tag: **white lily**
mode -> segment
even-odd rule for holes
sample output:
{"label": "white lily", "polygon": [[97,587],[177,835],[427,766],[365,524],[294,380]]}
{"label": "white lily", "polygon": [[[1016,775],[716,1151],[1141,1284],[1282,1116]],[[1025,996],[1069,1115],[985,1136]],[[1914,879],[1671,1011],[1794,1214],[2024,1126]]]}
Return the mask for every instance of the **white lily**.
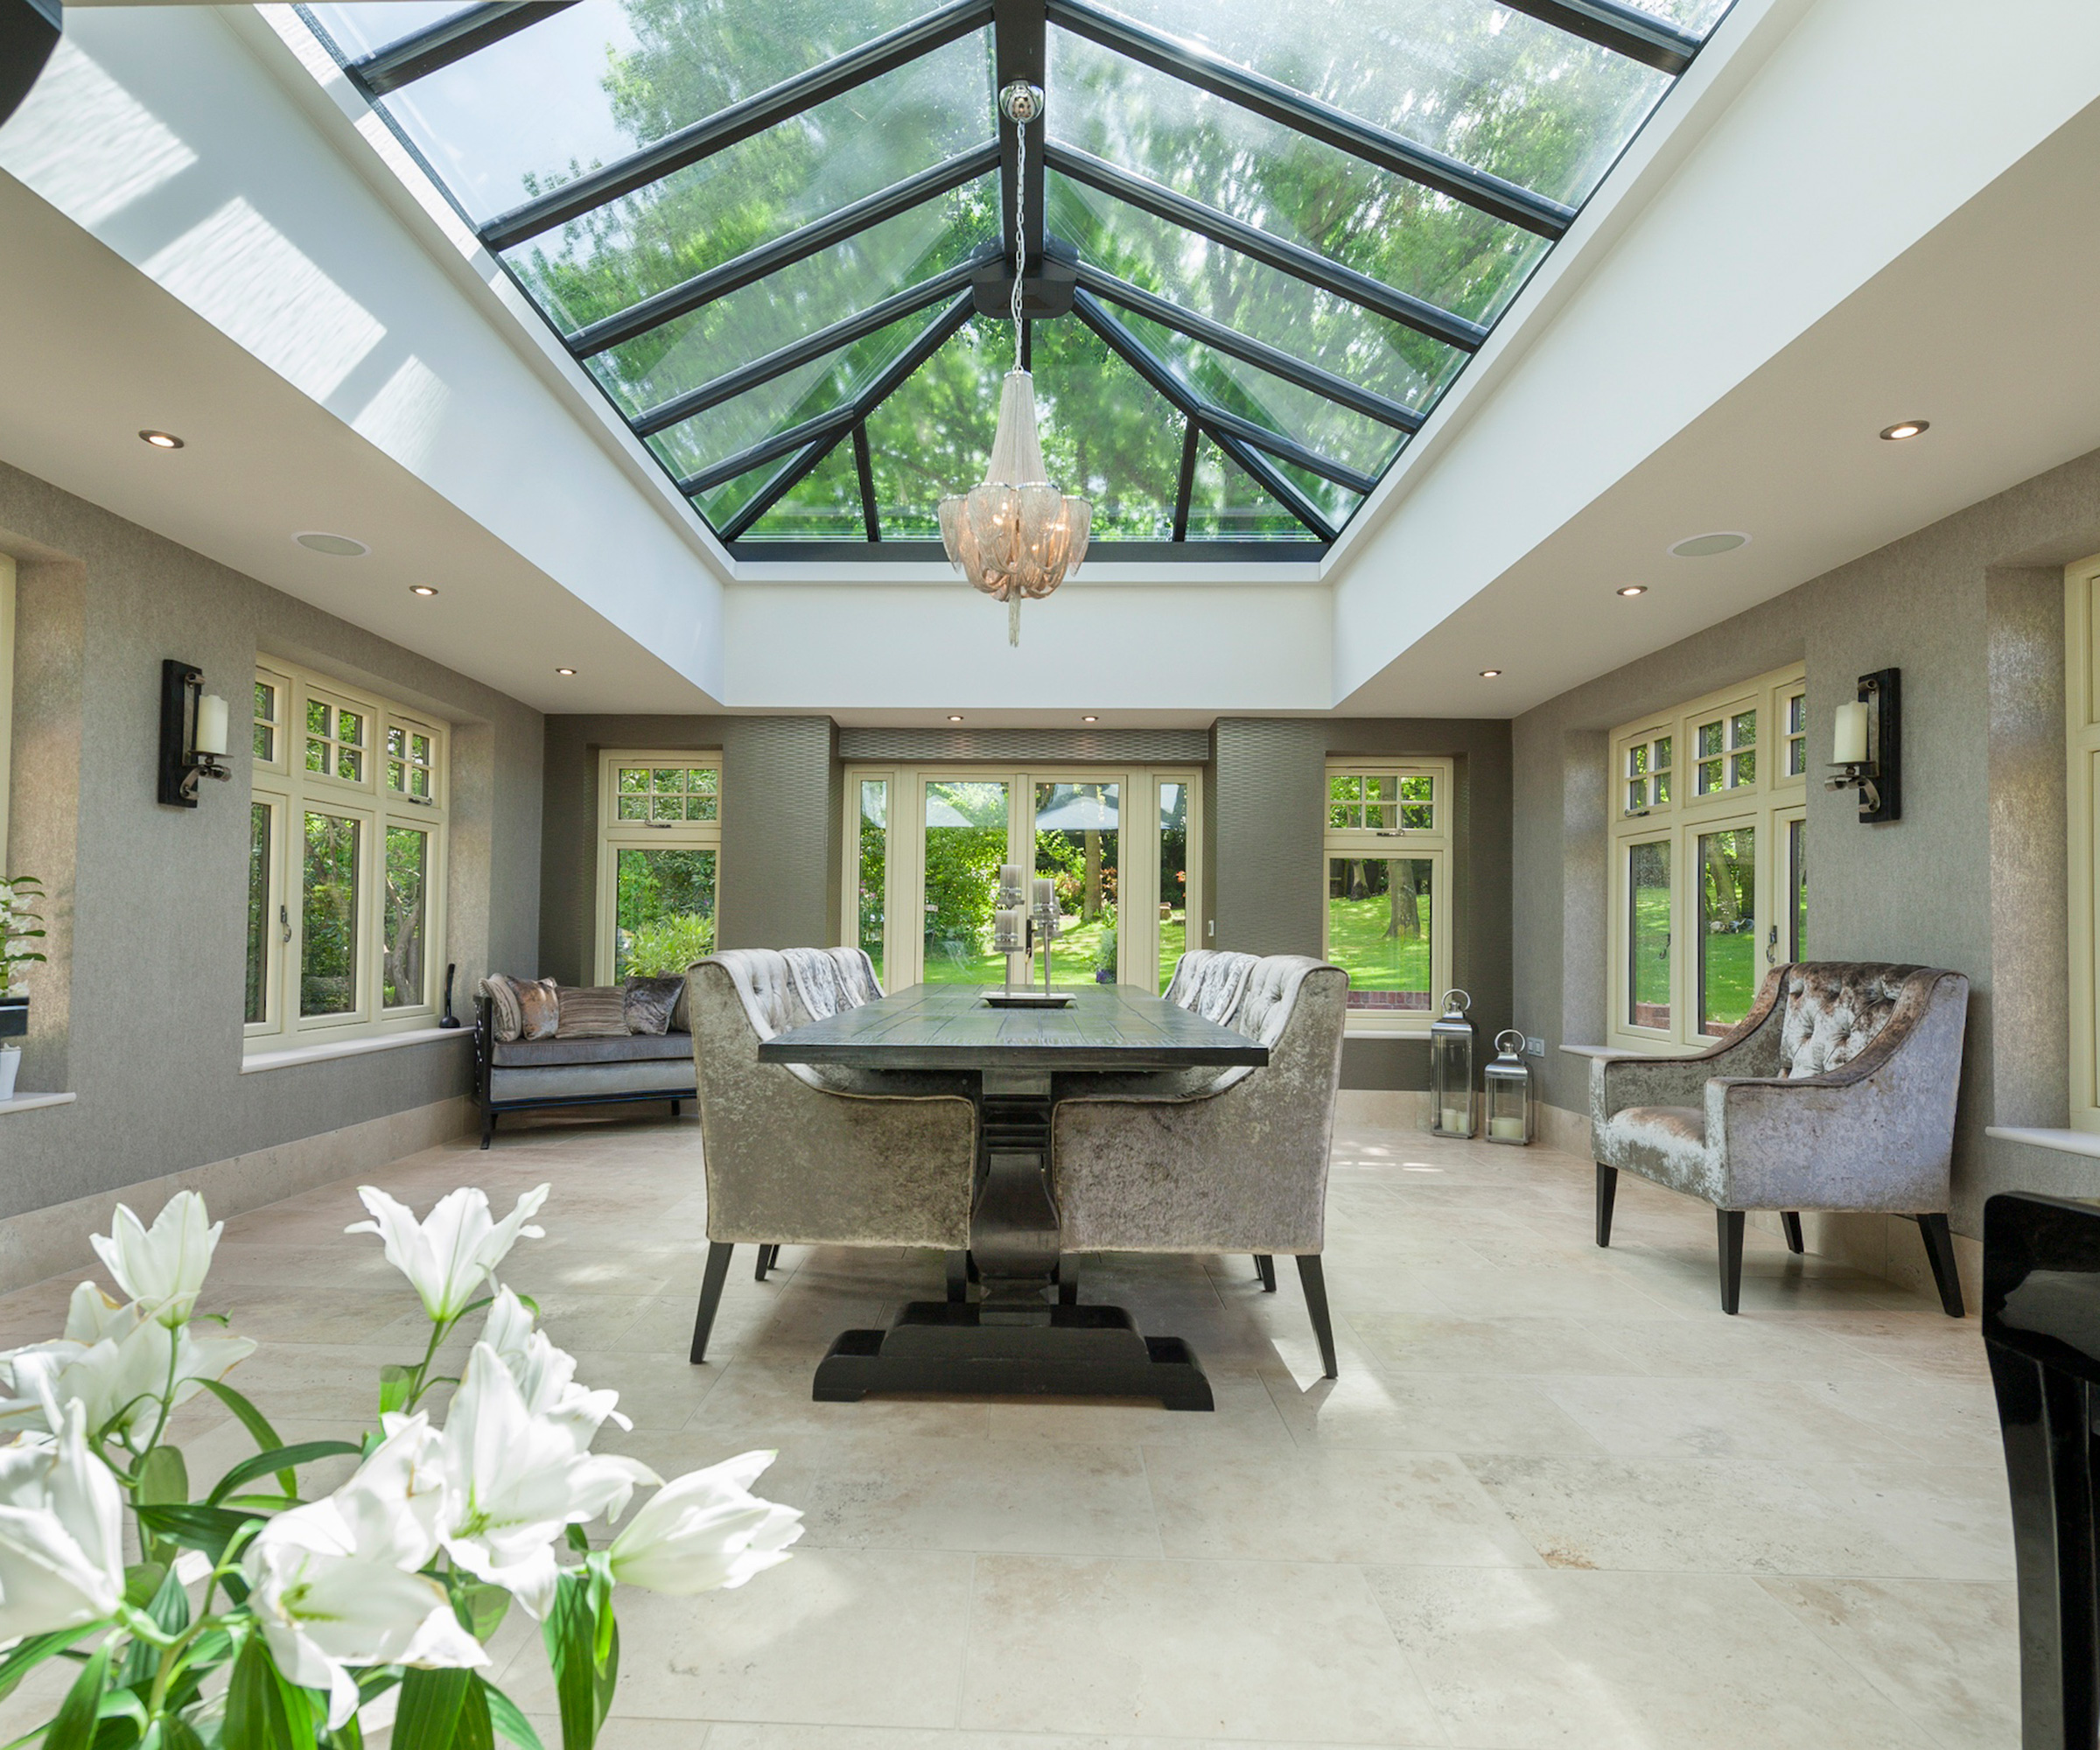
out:
{"label": "white lily", "polygon": [[600,1425],[610,1418],[624,1430],[632,1428],[631,1419],[617,1411],[618,1392],[611,1390],[591,1390],[575,1382],[576,1359],[555,1346],[544,1332],[534,1328],[533,1313],[509,1288],[498,1287],[480,1341],[496,1350],[519,1387],[528,1413],[569,1430],[578,1452],[586,1449]]}
{"label": "white lily", "polygon": [[446,1490],[439,1532],[443,1546],[458,1567],[509,1591],[534,1616],[543,1616],[552,1600],[558,1575],[552,1545],[565,1526],[622,1511],[635,1486],[661,1480],[648,1467],[629,1458],[578,1450],[569,1428],[529,1412],[520,1387],[497,1351],[486,1343],[475,1344],[451,1409],[438,1453]]}
{"label": "white lily", "polygon": [[788,1559],[788,1546],[802,1536],[802,1511],[752,1495],[749,1486],[777,1457],[772,1451],[755,1451],[669,1482],[641,1506],[612,1542],[608,1554],[613,1578],[662,1593],[689,1595],[718,1588],[738,1588],[757,1573]]}
{"label": "white lily", "polygon": [[81,1401],[88,1428],[99,1436],[106,1428],[127,1434],[150,1429],[159,1418],[161,1400],[172,1385],[172,1406],[186,1402],[256,1350],[255,1341],[245,1338],[199,1336],[195,1326],[166,1326],[139,1302],[119,1308],[90,1283],[82,1283],[73,1295],[64,1338],[0,1353],[0,1428],[41,1428],[50,1424],[46,1404]]}
{"label": "white lily", "polygon": [[121,1490],[110,1469],[86,1446],[86,1410],[74,1401],[59,1416],[55,1438],[31,1434],[0,1450],[0,1642],[101,1620],[116,1612],[124,1587]]}
{"label": "white lily", "polygon": [[149,1230],[126,1204],[117,1206],[111,1236],[92,1236],[94,1249],[123,1291],[168,1326],[180,1325],[190,1318],[225,1224],[210,1222],[203,1199],[194,1191],[183,1191],[168,1200]]}
{"label": "white lily", "polygon": [[549,1196],[551,1186],[544,1184],[521,1196],[514,1211],[499,1222],[494,1220],[486,1194],[477,1187],[459,1187],[441,1199],[420,1224],[410,1209],[376,1187],[360,1187],[360,1197],[374,1219],[347,1227],[347,1234],[374,1233],[383,1239],[386,1259],[410,1278],[434,1324],[453,1320],[471,1304],[480,1286],[521,1237],[543,1238],[544,1229],[528,1224]]}

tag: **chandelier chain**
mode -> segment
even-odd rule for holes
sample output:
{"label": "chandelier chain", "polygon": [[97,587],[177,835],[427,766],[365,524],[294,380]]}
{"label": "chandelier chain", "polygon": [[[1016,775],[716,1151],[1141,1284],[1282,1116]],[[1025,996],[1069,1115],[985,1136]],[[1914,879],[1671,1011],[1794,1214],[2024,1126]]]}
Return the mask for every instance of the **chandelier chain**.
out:
{"label": "chandelier chain", "polygon": [[1026,255],[1026,122],[1017,118],[1017,171],[1015,183],[1016,236],[1016,271],[1010,305],[1015,327],[1015,370],[1023,369],[1023,279]]}

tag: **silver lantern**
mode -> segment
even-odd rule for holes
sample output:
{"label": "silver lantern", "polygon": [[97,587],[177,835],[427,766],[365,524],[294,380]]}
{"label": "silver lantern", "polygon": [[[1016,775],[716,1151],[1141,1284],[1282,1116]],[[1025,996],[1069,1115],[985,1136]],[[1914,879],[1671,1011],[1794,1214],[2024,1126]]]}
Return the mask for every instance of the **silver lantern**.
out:
{"label": "silver lantern", "polygon": [[1484,1102],[1487,1138],[1492,1142],[1522,1145],[1533,1140],[1532,1075],[1522,1057],[1526,1038],[1520,1031],[1507,1030],[1495,1036],[1496,1056],[1484,1068]]}
{"label": "silver lantern", "polygon": [[1430,1070],[1432,1135],[1470,1139],[1474,1134],[1473,1075],[1475,1030],[1466,1016],[1471,1004],[1470,994],[1460,989],[1445,993],[1443,1016],[1431,1026]]}

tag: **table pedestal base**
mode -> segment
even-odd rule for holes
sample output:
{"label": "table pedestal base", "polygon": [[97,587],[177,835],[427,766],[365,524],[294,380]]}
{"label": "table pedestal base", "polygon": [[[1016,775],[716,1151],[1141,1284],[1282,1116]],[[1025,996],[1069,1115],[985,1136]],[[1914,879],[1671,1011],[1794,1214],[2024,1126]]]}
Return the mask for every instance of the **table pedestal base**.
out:
{"label": "table pedestal base", "polygon": [[902,1391],[998,1396],[1126,1396],[1158,1399],[1168,1410],[1211,1410],[1214,1405],[1209,1384],[1188,1344],[1178,1337],[1143,1337],[1127,1310],[1096,1305],[1047,1307],[1031,1323],[985,1322],[983,1305],[909,1302],[889,1330],[848,1330],[838,1336],[816,1371],[812,1398],[830,1402],[858,1402],[865,1393]]}

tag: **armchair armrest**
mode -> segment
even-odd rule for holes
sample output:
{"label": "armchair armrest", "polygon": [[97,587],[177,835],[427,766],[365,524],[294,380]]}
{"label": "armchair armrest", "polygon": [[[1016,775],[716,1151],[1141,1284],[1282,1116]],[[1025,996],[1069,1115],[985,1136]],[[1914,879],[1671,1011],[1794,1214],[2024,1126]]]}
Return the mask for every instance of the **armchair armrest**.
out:
{"label": "armchair armrest", "polygon": [[1767,1067],[1777,1061],[1778,1003],[1787,968],[1780,967],[1768,973],[1750,1012],[1732,1031],[1703,1053],[1663,1058],[1628,1053],[1603,1055],[1592,1059],[1591,1100],[1592,1124],[1601,1127],[1617,1112],[1631,1106],[1699,1106],[1711,1079]]}

